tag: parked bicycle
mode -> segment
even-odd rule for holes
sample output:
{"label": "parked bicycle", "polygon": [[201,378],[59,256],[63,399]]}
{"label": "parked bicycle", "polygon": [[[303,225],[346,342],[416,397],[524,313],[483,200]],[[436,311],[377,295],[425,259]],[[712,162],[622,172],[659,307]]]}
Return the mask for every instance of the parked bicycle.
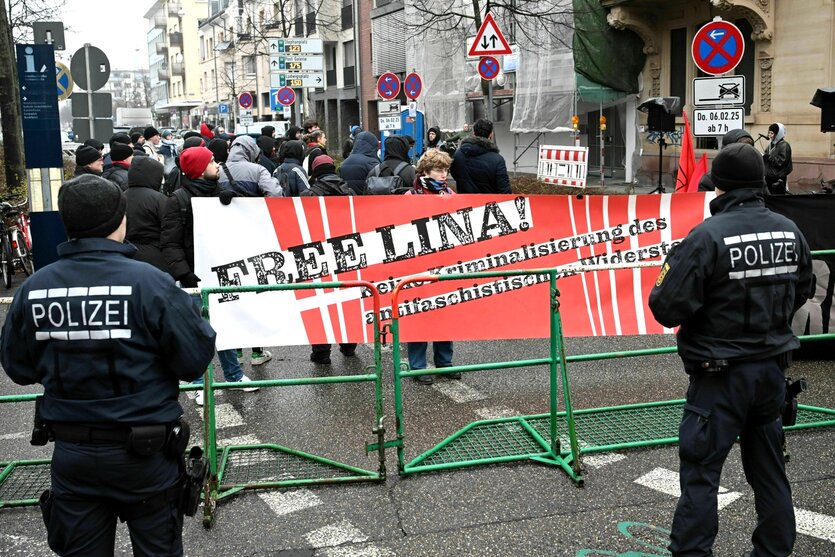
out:
{"label": "parked bicycle", "polygon": [[27,201],[25,200],[15,205],[8,203],[17,197],[7,197],[0,200],[0,253],[0,274],[6,289],[11,287],[17,264],[27,276],[33,275],[34,269],[31,254],[31,237],[28,217],[24,211]]}

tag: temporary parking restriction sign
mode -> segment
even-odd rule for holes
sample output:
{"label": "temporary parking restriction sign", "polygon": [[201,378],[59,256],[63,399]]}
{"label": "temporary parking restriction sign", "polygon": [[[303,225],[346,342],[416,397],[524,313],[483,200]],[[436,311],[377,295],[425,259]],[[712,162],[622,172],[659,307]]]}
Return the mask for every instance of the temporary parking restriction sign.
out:
{"label": "temporary parking restriction sign", "polygon": [[379,78],[377,84],[377,91],[383,99],[389,100],[394,98],[399,94],[400,88],[400,80],[396,75],[390,72],[384,72]]}
{"label": "temporary parking restriction sign", "polygon": [[702,71],[711,75],[720,75],[732,71],[741,61],[744,51],[744,40],[741,31],[732,23],[717,18],[699,29],[694,38],[691,49],[693,59],[697,67]]}

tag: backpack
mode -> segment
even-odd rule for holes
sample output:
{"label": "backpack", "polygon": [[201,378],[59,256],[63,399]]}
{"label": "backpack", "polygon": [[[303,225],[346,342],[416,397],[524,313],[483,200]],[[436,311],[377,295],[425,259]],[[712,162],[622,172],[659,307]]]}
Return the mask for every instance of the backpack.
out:
{"label": "backpack", "polygon": [[303,190],[299,189],[297,180],[290,182],[291,172],[295,173],[298,179],[301,179],[302,183],[308,184],[308,180],[300,166],[290,163],[285,163],[291,165],[290,169],[284,170],[281,165],[277,167],[273,175],[282,189],[284,197],[296,197],[302,195]]}
{"label": "backpack", "polygon": [[398,164],[391,176],[381,176],[382,168],[382,164],[376,165],[369,175],[366,182],[368,195],[376,195],[403,194],[412,190],[412,184],[407,185],[400,176],[400,172],[410,163],[404,161]]}

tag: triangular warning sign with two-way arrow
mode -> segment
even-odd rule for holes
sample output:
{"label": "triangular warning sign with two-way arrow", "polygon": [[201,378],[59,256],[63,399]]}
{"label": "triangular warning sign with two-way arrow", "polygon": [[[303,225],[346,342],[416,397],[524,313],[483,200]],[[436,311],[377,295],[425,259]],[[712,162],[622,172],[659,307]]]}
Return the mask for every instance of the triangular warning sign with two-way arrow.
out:
{"label": "triangular warning sign with two-way arrow", "polygon": [[512,54],[512,50],[492,15],[488,12],[468,52],[469,57],[505,55]]}

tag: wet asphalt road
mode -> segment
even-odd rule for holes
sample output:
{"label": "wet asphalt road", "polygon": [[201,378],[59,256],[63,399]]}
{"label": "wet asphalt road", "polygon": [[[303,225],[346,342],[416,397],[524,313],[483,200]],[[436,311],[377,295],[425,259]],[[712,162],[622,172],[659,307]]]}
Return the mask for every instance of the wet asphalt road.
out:
{"label": "wet asphalt road", "polygon": [[[199,518],[186,519],[184,537],[187,556],[302,555],[329,556],[641,556],[666,555],[663,529],[669,527],[677,498],[662,487],[676,481],[677,448],[667,446],[586,458],[585,487],[577,488],[561,470],[534,463],[515,463],[398,477],[396,450],[387,450],[388,479],[384,484],[356,484],[241,493],[220,501],[213,528],[204,529]],[[364,383],[260,389],[257,393],[225,392],[218,396],[221,441],[277,443],[376,471],[376,454],[365,455],[364,444],[377,441],[370,431],[374,424],[373,387]],[[465,425],[488,416],[529,415],[548,411],[548,385],[546,368],[470,372],[459,382],[440,377],[432,387],[404,381],[406,458],[410,460]],[[788,466],[796,507],[802,509],[806,534],[798,534],[795,556],[835,556],[835,428],[789,433],[792,458]],[[673,355],[574,364],[569,365],[575,409],[683,398],[687,379]],[[721,480],[729,501],[720,511],[720,530],[714,550],[719,557],[743,555],[756,521],[752,493],[743,476],[738,450],[734,447]],[[361,373],[373,360],[372,347],[360,345],[356,358],[345,358],[334,347],[331,367],[310,364],[307,347],[271,348],[275,358],[266,365],[244,370],[254,379]],[[39,512],[34,507],[0,510],[0,555],[50,556]],[[48,456],[52,448],[33,448],[28,443],[32,404],[0,405],[0,461]],[[455,364],[547,357],[546,341],[455,343]],[[803,395],[801,403],[835,408],[835,365],[831,362],[799,361],[790,373],[808,378],[811,390]],[[568,354],[590,353],[670,345],[673,337],[567,339]],[[387,439],[394,436],[391,354],[384,354]],[[185,392],[181,396],[186,418],[199,430],[202,416]],[[130,544],[123,524],[119,527],[116,555],[131,555]],[[32,388],[19,388],[0,373],[0,394],[35,392]]]}

